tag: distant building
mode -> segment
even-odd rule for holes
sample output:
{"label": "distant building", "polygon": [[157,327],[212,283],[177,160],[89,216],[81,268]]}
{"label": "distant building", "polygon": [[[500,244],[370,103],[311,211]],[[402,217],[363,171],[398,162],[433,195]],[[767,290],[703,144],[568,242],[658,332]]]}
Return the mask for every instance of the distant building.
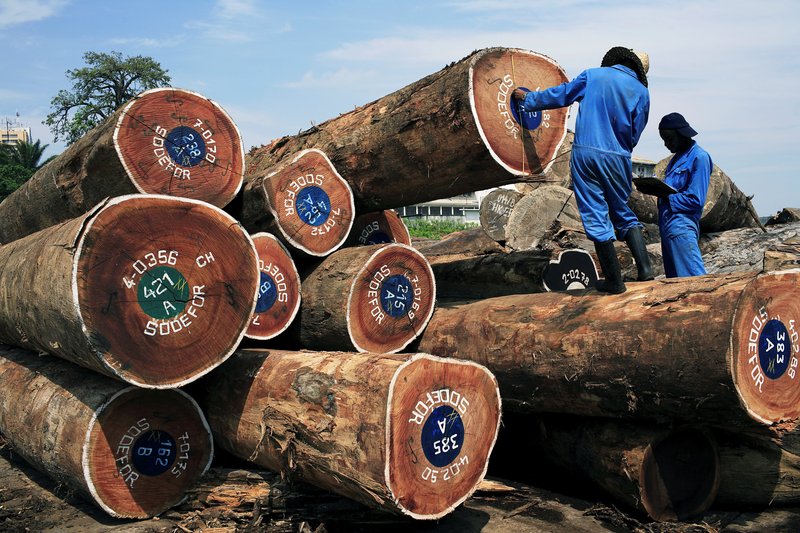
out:
{"label": "distant building", "polygon": [[12,121],[7,118],[0,125],[3,129],[0,135],[0,141],[4,144],[15,144],[19,142],[32,142],[31,127],[25,127],[16,120]]}
{"label": "distant building", "polygon": [[649,177],[656,177],[655,170],[656,163],[657,162],[633,156],[632,157],[633,176],[638,178]]}
{"label": "distant building", "polygon": [[437,200],[394,209],[401,217],[410,219],[435,220],[444,220],[462,223],[480,223],[479,202],[475,193],[468,193],[450,198]]}

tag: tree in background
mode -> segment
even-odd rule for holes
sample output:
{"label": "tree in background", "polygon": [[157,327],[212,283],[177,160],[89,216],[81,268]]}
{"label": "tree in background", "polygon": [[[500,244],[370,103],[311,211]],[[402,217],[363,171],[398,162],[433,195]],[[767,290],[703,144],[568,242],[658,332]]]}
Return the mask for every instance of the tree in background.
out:
{"label": "tree in background", "polygon": [[139,56],[123,58],[120,52],[103,53],[88,52],[83,55],[87,67],[67,71],[66,75],[73,83],[72,90],[61,90],[51,101],[52,111],[43,123],[50,127],[56,141],[60,138],[71,144],[116,111],[120,106],[141,92],[153,88],[167,86],[171,78],[158,62],[151,57]]}
{"label": "tree in background", "polygon": [[42,145],[39,139],[32,143],[25,141],[20,141],[14,144],[3,144],[3,148],[0,152],[0,165],[18,165],[35,171],[56,156],[52,156],[43,162],[40,161],[49,144]]}
{"label": "tree in background", "polygon": [[0,201],[16,190],[32,176],[35,170],[23,166],[18,164],[13,163],[11,164],[0,164]]}

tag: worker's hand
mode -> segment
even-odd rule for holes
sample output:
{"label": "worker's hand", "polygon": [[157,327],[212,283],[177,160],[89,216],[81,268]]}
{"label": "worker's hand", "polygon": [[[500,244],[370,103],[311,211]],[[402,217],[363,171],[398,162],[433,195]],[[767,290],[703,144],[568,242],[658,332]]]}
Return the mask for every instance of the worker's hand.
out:
{"label": "worker's hand", "polygon": [[519,88],[515,88],[512,94],[512,98],[523,100],[529,91]]}

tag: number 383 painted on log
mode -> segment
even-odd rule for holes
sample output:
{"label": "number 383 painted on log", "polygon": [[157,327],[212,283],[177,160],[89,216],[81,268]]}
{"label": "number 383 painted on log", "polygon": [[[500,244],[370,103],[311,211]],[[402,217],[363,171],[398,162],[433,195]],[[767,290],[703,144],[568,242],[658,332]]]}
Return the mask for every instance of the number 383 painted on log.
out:
{"label": "number 383 painted on log", "polygon": [[798,361],[796,354],[800,352],[799,337],[795,321],[790,319],[788,329],[779,316],[770,317],[766,309],[762,306],[751,322],[751,328],[748,339],[748,362],[751,367],[751,376],[756,387],[761,393],[766,379],[776,380],[787,374],[792,381],[796,376]]}

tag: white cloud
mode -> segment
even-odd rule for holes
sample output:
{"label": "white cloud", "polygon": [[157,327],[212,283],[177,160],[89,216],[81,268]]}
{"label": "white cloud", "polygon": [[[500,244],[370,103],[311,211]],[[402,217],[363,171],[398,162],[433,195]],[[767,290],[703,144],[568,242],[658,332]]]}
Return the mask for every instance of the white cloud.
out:
{"label": "white cloud", "polygon": [[372,70],[357,70],[342,68],[337,70],[316,74],[310,71],[306,72],[299,80],[280,84],[277,86],[295,89],[301,88],[324,89],[328,89],[338,87],[347,87],[362,86],[367,82],[377,79],[379,75],[378,71]]}
{"label": "white cloud", "polygon": [[152,37],[119,37],[108,40],[110,44],[115,45],[128,46],[135,49],[138,48],[165,48],[174,47],[179,45],[186,41],[185,36],[171,36],[170,38],[164,39]]}
{"label": "white cloud", "polygon": [[0,27],[7,27],[28,22],[34,22],[47,18],[56,14],[63,6],[67,4],[67,0],[0,0]]}

